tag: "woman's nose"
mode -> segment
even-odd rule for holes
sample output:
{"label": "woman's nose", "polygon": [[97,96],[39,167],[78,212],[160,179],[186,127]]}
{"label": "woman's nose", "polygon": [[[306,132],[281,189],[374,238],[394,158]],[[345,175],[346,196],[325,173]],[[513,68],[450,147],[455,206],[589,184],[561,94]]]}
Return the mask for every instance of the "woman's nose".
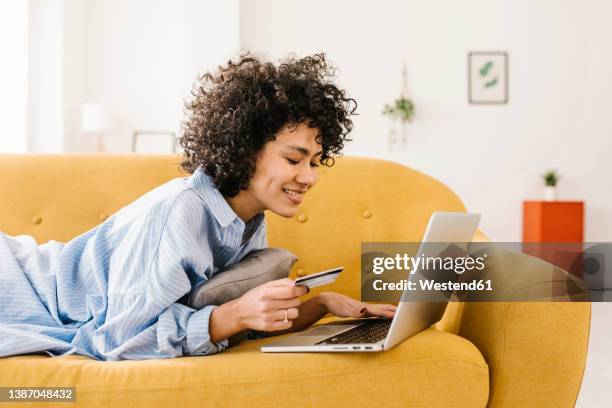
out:
{"label": "woman's nose", "polygon": [[304,185],[308,188],[315,184],[317,179],[317,167],[312,167],[308,164],[302,167],[296,177],[296,181]]}

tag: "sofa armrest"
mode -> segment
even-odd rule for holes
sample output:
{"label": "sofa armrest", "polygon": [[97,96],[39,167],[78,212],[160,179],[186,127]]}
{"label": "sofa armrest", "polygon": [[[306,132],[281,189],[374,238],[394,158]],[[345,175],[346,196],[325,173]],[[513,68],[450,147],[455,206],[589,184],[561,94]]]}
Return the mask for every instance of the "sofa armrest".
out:
{"label": "sofa armrest", "polygon": [[[568,295],[558,294],[560,290],[570,287],[567,282],[580,286],[581,282],[561,269],[532,256],[518,253],[501,252],[496,258],[492,273],[495,280],[503,282],[503,287],[509,288],[497,302],[463,302],[457,333],[475,344],[482,353],[490,368],[490,394],[489,407],[574,407],[584,372],[589,335],[591,306],[587,296],[572,295],[573,301],[568,301]],[[525,301],[534,298],[540,301]]]}
{"label": "sofa armrest", "polygon": [[[450,302],[447,306],[445,313],[441,320],[434,325],[435,328],[442,331],[458,334],[461,322],[464,304],[461,302]],[[490,242],[490,239],[478,228],[471,242]]]}
{"label": "sofa armrest", "polygon": [[498,302],[486,303],[465,303],[459,335],[469,340],[479,348],[490,368],[490,396],[489,407],[523,407],[527,406],[548,407],[573,407],[578,394],[585,365],[589,331],[591,305],[587,302],[568,303],[554,302]]}

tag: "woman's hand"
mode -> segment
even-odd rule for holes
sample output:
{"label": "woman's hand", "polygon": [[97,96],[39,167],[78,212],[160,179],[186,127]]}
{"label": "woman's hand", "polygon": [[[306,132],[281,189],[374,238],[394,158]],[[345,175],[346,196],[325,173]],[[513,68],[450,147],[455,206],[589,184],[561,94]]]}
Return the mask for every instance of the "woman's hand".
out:
{"label": "woman's hand", "polygon": [[285,330],[291,328],[293,321],[298,318],[299,314],[298,307],[301,303],[299,297],[307,293],[307,288],[303,286],[294,286],[294,281],[290,279],[286,278],[268,282],[252,289],[236,300],[238,308],[238,313],[242,327],[260,331],[274,331]]}
{"label": "woman's hand", "polygon": [[370,304],[359,301],[344,295],[332,292],[323,292],[318,295],[321,301],[330,313],[338,317],[352,317],[356,318],[365,317],[378,317],[393,318],[396,310],[396,306],[389,304]]}

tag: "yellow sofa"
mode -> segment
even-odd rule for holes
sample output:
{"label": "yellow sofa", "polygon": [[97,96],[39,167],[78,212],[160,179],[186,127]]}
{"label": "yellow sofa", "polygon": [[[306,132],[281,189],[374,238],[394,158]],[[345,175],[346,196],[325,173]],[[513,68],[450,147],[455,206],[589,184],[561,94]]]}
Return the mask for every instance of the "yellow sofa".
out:
{"label": "yellow sofa", "polygon": [[[81,356],[47,357],[39,354],[0,359],[0,386],[76,386],[77,402],[65,406],[102,407],[199,406],[275,406],[488,407],[573,407],[582,378],[586,356],[590,317],[590,303],[494,303],[451,303],[441,322],[387,352],[370,354],[263,354],[257,349],[271,339],[244,342],[217,355],[163,360],[100,362]],[[333,168],[322,168],[319,181],[295,218],[287,219],[267,213],[269,245],[288,248],[299,256],[291,277],[342,264],[346,269],[336,283],[323,289],[337,291],[358,298],[360,293],[360,242],[365,241],[419,241],[433,210],[466,211],[460,199],[443,184],[417,171],[390,162],[363,158],[341,158]],[[188,176],[179,173],[175,156],[113,155],[0,155],[0,230],[11,235],[30,234],[41,243],[51,240],[66,241],[89,229],[151,189],[175,177]],[[474,239],[487,239],[481,234]]]}

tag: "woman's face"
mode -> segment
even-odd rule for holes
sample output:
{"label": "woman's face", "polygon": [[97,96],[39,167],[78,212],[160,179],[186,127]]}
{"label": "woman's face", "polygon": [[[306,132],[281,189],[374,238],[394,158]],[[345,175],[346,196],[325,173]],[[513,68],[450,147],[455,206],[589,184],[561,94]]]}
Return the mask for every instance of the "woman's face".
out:
{"label": "woman's face", "polygon": [[[259,212],[267,209],[286,218],[292,217],[296,214],[305,194],[317,181],[319,161],[322,150],[321,144],[317,143],[315,139],[318,133],[317,129],[309,127],[305,124],[300,124],[293,128],[283,128],[277,135],[275,140],[267,143],[259,153],[257,161],[255,174],[250,181],[248,189],[243,191],[251,201],[252,206],[250,211],[253,216]],[[243,199],[243,204],[247,203]]]}

